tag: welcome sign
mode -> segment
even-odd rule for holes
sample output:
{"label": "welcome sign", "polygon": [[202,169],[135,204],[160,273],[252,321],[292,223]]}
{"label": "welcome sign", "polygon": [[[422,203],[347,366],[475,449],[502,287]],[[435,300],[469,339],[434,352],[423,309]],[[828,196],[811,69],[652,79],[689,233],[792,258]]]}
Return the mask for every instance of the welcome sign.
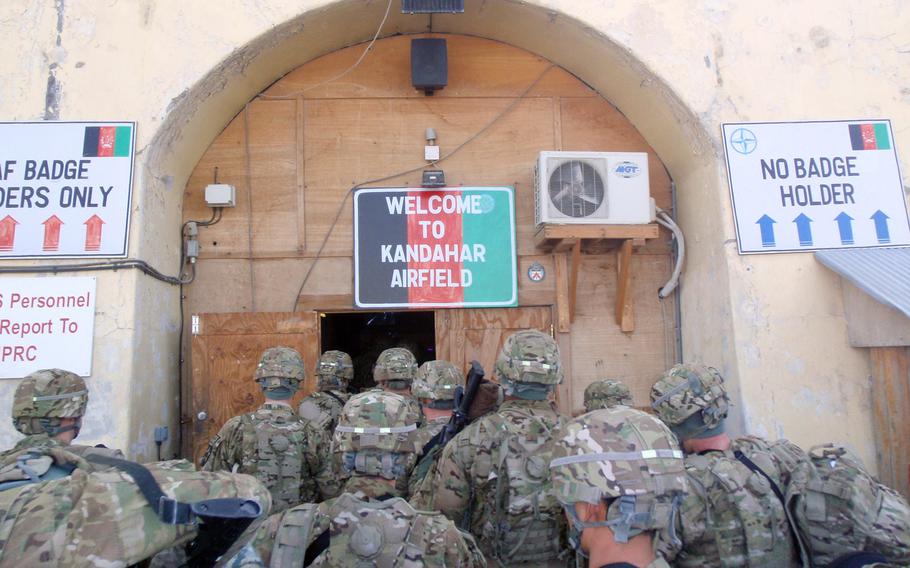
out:
{"label": "welcome sign", "polygon": [[511,187],[463,187],[456,189],[421,189],[399,188],[358,190],[354,197],[354,249],[355,306],[363,308],[438,307],[504,307],[517,305],[517,276],[515,240],[514,193]]}

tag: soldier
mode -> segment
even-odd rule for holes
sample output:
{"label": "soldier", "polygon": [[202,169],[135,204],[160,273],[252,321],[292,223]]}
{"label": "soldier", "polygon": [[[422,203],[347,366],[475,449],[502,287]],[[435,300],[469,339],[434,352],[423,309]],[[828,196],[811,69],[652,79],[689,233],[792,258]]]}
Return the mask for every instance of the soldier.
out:
{"label": "soldier", "polygon": [[0,459],[27,448],[42,447],[68,447],[70,452],[83,456],[90,454],[103,455],[122,458],[123,454],[118,450],[111,450],[102,446],[95,447],[75,445],[70,444],[78,436],[88,401],[88,389],[83,379],[74,373],[60,369],[44,369],[29,374],[18,385],[14,395],[12,417],[15,428],[27,437],[18,442],[12,449],[0,455]]}
{"label": "soldier", "polygon": [[4,454],[0,461],[0,518],[4,519],[0,533],[0,568],[26,566],[127,566],[148,559],[160,551],[190,543],[186,556],[197,565],[210,565],[229,548],[232,543],[251,522],[268,513],[270,502],[269,492],[254,477],[222,472],[195,472],[191,463],[181,460],[145,466],[93,453],[84,457],[71,452],[72,446],[43,443]]}
{"label": "soldier", "polygon": [[675,437],[660,420],[640,411],[623,406],[591,411],[569,422],[557,437],[550,467],[553,488],[570,522],[570,543],[580,555],[588,557],[591,568],[629,567],[670,568],[665,560],[656,553],[656,531],[672,532],[675,513],[686,487],[683,457]]}
{"label": "soldier", "polygon": [[353,366],[351,358],[346,352],[331,350],[323,353],[316,365],[317,385],[318,391],[311,394],[300,403],[298,412],[302,418],[307,419],[330,437],[333,432],[342,408],[350,396],[347,391],[349,382],[353,377]]}
{"label": "soldier", "polygon": [[418,365],[414,356],[410,351],[404,348],[396,347],[382,351],[376,361],[373,371],[374,379],[379,389],[398,394],[406,398],[419,416],[419,424],[422,423],[422,414],[419,403],[411,392],[411,386],[416,374]]}
{"label": "soldier", "polygon": [[302,505],[271,518],[260,528],[252,542],[227,564],[232,567],[287,566],[313,565],[324,566],[442,566],[473,567],[487,565],[472,538],[463,534],[444,516],[414,509],[398,496],[402,494],[414,456],[417,414],[401,395],[372,389],[352,397],[345,406],[335,432],[332,448],[349,478],[343,495],[317,505]]}
{"label": "soldier", "polygon": [[691,491],[684,499],[680,513],[681,546],[662,542],[669,559],[679,566],[776,567],[800,565],[798,544],[793,539],[789,522],[782,501],[789,475],[787,466],[767,441],[753,437],[732,440],[724,430],[729,403],[722,376],[715,368],[694,364],[679,364],[667,371],[651,388],[652,407],[678,437],[686,454],[685,465]]}
{"label": "soldier", "polygon": [[[425,463],[423,459],[428,450],[426,445],[443,430],[449,422],[453,413],[456,388],[462,384],[462,376],[456,366],[448,361],[437,360],[425,362],[418,370],[412,386],[412,393],[420,402],[425,423],[418,429],[416,436],[416,447],[419,466],[412,471],[409,482],[409,494],[413,496],[417,487],[431,469],[439,452],[434,452],[435,457],[428,456]],[[414,506],[420,506],[413,501]]]}
{"label": "soldier", "polygon": [[272,494],[273,510],[279,511],[303,502],[312,502],[335,494],[336,487],[325,451],[326,445],[322,431],[299,417],[289,403],[306,375],[299,352],[289,347],[273,347],[265,351],[255,372],[255,378],[267,401],[254,412],[231,418],[211,441],[201,461],[202,468],[207,471],[223,470],[251,474],[261,481]]}
{"label": "soldier", "polygon": [[584,390],[584,405],[587,413],[596,409],[605,408],[609,408],[618,405],[633,407],[633,400],[630,391],[627,385],[621,381],[613,379],[602,379],[593,382]]}
{"label": "soldier", "polygon": [[565,518],[549,484],[548,469],[555,431],[565,421],[548,398],[563,377],[557,344],[550,336],[535,330],[523,330],[508,336],[496,362],[496,373],[505,395],[505,400],[496,412],[483,416],[468,426],[447,444],[434,470],[432,506],[471,531],[488,558],[496,558],[502,565],[566,565],[556,559],[566,555]]}

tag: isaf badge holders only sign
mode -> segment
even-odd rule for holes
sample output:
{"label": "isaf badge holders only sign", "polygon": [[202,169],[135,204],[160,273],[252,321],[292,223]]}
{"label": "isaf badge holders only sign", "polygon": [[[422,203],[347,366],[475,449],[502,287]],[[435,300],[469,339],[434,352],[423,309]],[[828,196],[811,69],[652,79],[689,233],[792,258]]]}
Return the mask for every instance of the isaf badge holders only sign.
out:
{"label": "isaf badge holders only sign", "polygon": [[362,308],[443,307],[507,307],[517,305],[517,273],[515,247],[514,191],[508,187],[465,187],[440,190],[397,188],[358,190],[354,197],[354,249],[355,306]]}
{"label": "isaf badge holders only sign", "polygon": [[135,141],[135,122],[17,122],[0,124],[0,258],[28,257],[126,257],[129,222],[133,160]]}
{"label": "isaf badge holders only sign", "polygon": [[910,245],[910,225],[891,125],[889,120],[856,120],[850,121],[723,124],[722,128],[740,253],[794,252],[840,248]]}

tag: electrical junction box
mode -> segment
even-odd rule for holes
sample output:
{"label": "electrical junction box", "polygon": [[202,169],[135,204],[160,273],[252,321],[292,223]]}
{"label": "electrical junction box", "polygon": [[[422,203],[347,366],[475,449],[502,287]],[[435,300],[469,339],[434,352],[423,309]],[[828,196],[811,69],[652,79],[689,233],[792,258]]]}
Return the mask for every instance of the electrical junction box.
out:
{"label": "electrical junction box", "polygon": [[652,219],[652,204],[649,192],[648,157],[646,153],[634,152],[567,152],[545,151],[540,153],[535,170],[536,190],[536,224],[648,224]]}
{"label": "electrical junction box", "polygon": [[234,186],[226,184],[208,184],[205,189],[205,199],[207,206],[215,208],[218,207],[234,207],[236,204],[236,192]]}

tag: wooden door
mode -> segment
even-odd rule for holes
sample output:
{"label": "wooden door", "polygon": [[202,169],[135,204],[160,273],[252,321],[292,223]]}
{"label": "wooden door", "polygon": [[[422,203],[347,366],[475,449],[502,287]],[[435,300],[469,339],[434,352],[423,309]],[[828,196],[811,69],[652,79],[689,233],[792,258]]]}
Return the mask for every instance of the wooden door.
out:
{"label": "wooden door", "polygon": [[269,347],[288,346],[297,349],[303,358],[307,374],[306,381],[294,399],[295,405],[315,387],[315,378],[312,372],[319,354],[319,317],[313,312],[291,313],[235,313],[203,314],[193,315],[192,358],[192,393],[187,445],[197,463],[208,442],[229,418],[250,411],[263,404],[264,398],[253,377],[262,352]]}
{"label": "wooden door", "polygon": [[482,364],[488,378],[494,378],[494,363],[501,347],[505,340],[511,333],[523,329],[537,329],[552,335],[552,308],[548,306],[532,306],[534,307],[436,310],[436,334],[437,358],[451,361],[466,370],[471,361],[475,359]]}

